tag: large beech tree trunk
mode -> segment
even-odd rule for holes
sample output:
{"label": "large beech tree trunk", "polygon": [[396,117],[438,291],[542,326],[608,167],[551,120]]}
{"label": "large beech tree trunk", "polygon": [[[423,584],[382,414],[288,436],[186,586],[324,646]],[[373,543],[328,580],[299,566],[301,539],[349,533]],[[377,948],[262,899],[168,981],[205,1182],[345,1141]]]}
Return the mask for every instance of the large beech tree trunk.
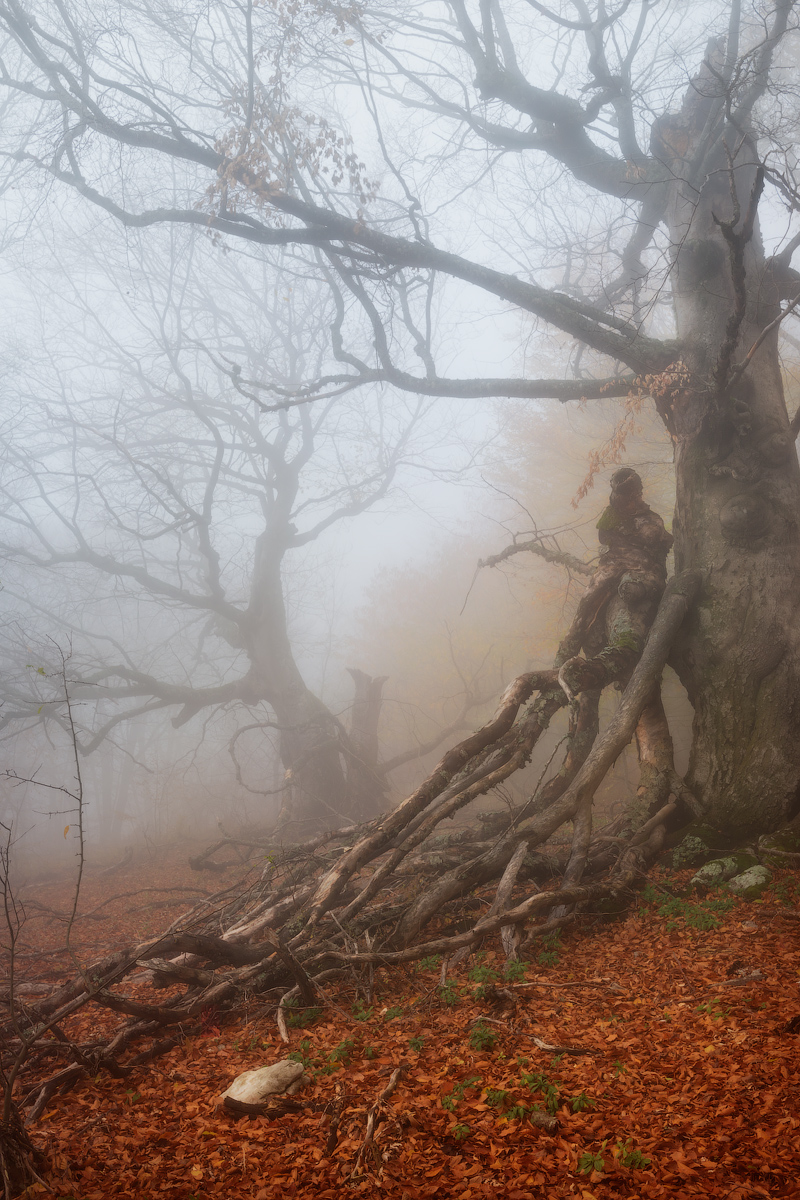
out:
{"label": "large beech tree trunk", "polygon": [[248,679],[253,702],[267,700],[277,717],[281,759],[286,773],[281,822],[296,825],[295,833],[317,826],[329,828],[346,823],[349,800],[341,754],[339,725],[327,708],[307,687],[294,657],[289,635],[283,590],[282,563],[289,537],[278,530],[267,529],[257,540],[250,601],[244,624],[245,644],[251,663]]}
{"label": "large beech tree trunk", "polygon": [[347,823],[350,802],[340,754],[339,729],[331,713],[303,684],[273,694],[270,701],[280,724],[280,752],[285,771],[286,788],[281,813],[281,825],[289,822],[303,826],[331,828]]}
{"label": "large beech tree trunk", "polygon": [[[676,446],[677,502],[674,530],[676,570],[699,569],[703,580],[700,597],[682,630],[672,660],[694,707],[694,740],[687,781],[711,825],[736,838],[771,829],[795,815],[800,805],[800,653],[797,610],[800,603],[800,471],[787,415],[778,356],[778,327],[766,332],[779,313],[780,298],[800,294],[800,277],[765,257],[755,213],[762,183],[754,143],[739,130],[726,128],[711,152],[706,151],[710,112],[720,87],[705,66],[689,89],[681,112],[658,123],[653,145],[672,177],[666,220],[674,253],[673,281],[679,338],[690,384],[676,387],[673,378],[652,389]],[[761,339],[745,370],[738,369]]]}
{"label": "large beech tree trunk", "polygon": [[283,590],[282,562],[290,535],[269,529],[258,539],[249,606],[244,623],[245,646],[252,665],[247,680],[253,702],[266,700],[274,711],[278,727],[281,760],[286,774],[280,817],[281,827],[291,826],[294,837],[318,828],[330,829],[378,815],[386,806],[386,781],[379,765],[378,727],[385,676],[374,679],[357,669],[349,669],[355,687],[349,732],[345,734],[340,722],[306,685],[296,661],[290,640]]}

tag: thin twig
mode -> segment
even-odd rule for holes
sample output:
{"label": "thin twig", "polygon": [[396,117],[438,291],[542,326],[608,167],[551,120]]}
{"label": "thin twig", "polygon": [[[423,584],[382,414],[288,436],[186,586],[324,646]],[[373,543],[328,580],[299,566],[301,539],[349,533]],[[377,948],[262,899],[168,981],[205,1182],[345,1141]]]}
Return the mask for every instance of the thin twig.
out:
{"label": "thin twig", "polygon": [[382,1107],[394,1092],[401,1077],[407,1068],[407,1064],[401,1063],[393,1072],[386,1087],[380,1094],[368,1112],[365,1136],[357,1155],[353,1170],[350,1175],[351,1180],[360,1176],[364,1158],[374,1138],[376,1127],[379,1122]]}

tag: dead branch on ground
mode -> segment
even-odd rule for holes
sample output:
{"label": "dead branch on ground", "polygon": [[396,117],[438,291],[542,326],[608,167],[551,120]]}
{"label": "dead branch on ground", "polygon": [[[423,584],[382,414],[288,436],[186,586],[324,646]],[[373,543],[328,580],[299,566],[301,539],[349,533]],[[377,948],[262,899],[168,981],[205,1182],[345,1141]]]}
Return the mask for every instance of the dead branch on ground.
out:
{"label": "dead branch on ground", "polygon": [[[212,896],[203,896],[158,938],[119,950],[79,971],[71,981],[34,1004],[12,992],[0,1031],[12,1058],[23,1044],[37,1047],[38,1056],[19,1063],[19,1087],[35,1120],[57,1088],[69,1086],[87,1070],[123,1074],[182,1035],[199,1030],[207,1012],[218,1022],[255,996],[274,1007],[283,1039],[288,1040],[285,1003],[297,994],[306,1008],[330,1003],[322,985],[345,972],[357,975],[437,954],[451,959],[500,931],[509,956],[575,918],[576,913],[609,897],[625,899],[659,851],[669,822],[691,814],[682,780],[676,774],[658,686],[670,647],[697,590],[699,577],[689,572],[666,583],[665,558],[671,542],[660,518],[643,502],[639,476],[625,468],[614,476],[610,503],[599,524],[602,553],[551,669],[521,675],[508,686],[490,720],[446,751],[432,772],[398,807],[370,822],[327,831],[306,844],[288,845],[253,838],[261,863]],[[486,823],[442,839],[439,826],[525,765],[554,715],[565,707],[570,716],[564,760],[559,770],[490,832]],[[636,805],[598,834],[592,829],[593,801],[599,784],[635,733],[643,770]],[[91,1047],[55,1045],[57,1024],[89,1003],[120,1014],[124,1021],[109,1038]],[[483,886],[495,888],[488,909],[465,927],[426,934],[428,925]],[[597,711],[602,690],[613,682],[624,688],[618,711],[599,737]],[[132,975],[145,969],[148,982],[172,992],[157,1005],[132,992]],[[542,849],[568,820],[574,824],[568,853]],[[69,1053],[73,1061],[54,1074],[46,1066],[53,1053]],[[148,1038],[151,1044],[133,1060],[123,1061],[130,1047]]]}

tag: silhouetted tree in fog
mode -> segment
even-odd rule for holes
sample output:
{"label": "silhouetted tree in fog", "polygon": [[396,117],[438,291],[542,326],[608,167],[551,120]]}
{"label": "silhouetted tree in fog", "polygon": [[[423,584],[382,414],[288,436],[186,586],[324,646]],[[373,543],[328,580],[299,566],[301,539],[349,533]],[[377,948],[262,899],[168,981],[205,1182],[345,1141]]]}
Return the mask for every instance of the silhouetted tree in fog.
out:
{"label": "silhouetted tree in fog", "polygon": [[[381,704],[377,693],[369,713],[358,705],[351,733],[304,681],[285,595],[292,559],[332,527],[362,514],[389,494],[399,472],[405,478],[436,433],[424,424],[430,401],[371,393],[282,408],[241,393],[224,366],[232,361],[280,387],[293,387],[325,355],[324,292],[287,271],[267,274],[228,259],[209,280],[190,237],[177,246],[173,237],[144,259],[133,279],[136,302],[106,286],[106,312],[74,295],[67,320],[86,330],[52,342],[20,378],[4,449],[2,543],[8,584],[52,619],[47,631],[72,637],[75,697],[81,701],[85,751],[92,751],[120,724],[160,710],[171,711],[176,728],[214,707],[245,708],[243,730],[277,737],[286,776],[276,790],[283,801],[282,819],[335,825],[375,813],[385,802],[385,787],[367,731]],[[16,677],[7,669],[4,726],[57,719],[60,709],[21,652]],[[295,603],[314,587],[314,576],[294,584]],[[273,780],[244,782],[256,792],[276,794]],[[238,769],[241,742],[235,734],[231,748]]]}

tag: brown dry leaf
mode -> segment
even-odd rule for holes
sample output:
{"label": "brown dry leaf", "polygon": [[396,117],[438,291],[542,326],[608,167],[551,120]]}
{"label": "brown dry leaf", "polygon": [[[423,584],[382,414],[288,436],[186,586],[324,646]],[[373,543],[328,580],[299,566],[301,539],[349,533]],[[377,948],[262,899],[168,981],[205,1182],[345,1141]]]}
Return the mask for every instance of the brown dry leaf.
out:
{"label": "brown dry leaf", "polygon": [[[518,990],[516,1016],[491,1027],[498,1037],[493,1049],[474,1050],[469,1035],[477,1018],[491,1014],[474,993],[468,960],[453,974],[461,999],[452,1009],[436,1000],[438,971],[376,974],[376,1008],[399,1006],[404,1016],[391,1024],[375,1016],[354,1026],[332,1011],[306,1030],[291,1030],[292,1050],[306,1040],[319,1072],[304,1097],[323,1107],[313,1113],[232,1121],[215,1112],[211,1103],[228,1077],[285,1052],[272,1019],[261,1017],[186,1040],[124,1080],[84,1076],[72,1091],[56,1097],[32,1136],[49,1150],[55,1193],[102,1200],[185,1199],[278,1200],[301,1196],[338,1200],[364,1135],[366,1113],[402,1058],[410,1063],[401,1090],[389,1102],[377,1132],[378,1152],[351,1193],[390,1200],[495,1195],[571,1200],[735,1200],[792,1197],[800,1154],[800,1123],[794,1115],[800,1078],[796,1038],[784,1030],[797,1015],[796,948],[775,916],[781,908],[768,896],[759,908],[760,936],[749,939],[740,926],[750,909],[742,902],[713,930],[672,929],[652,912],[595,930],[564,932],[560,964],[544,971],[537,963],[527,974],[560,987]],[[124,938],[136,941],[161,928],[164,913],[133,912],[129,901],[113,901],[101,933],[110,947]],[[545,1105],[544,1093],[528,1090],[521,1078],[541,1073],[558,1088],[558,1131],[549,1136],[526,1117],[504,1117],[504,1105]],[[68,1035],[87,1042],[118,1027],[115,1014],[86,1008],[66,1022]],[[196,882],[178,854],[136,881],[139,887]],[[766,975],[756,988],[718,988],[727,964],[746,955],[748,969]],[[324,1157],[329,1120],[321,1109],[334,1100],[338,1083],[347,1092],[338,1145]],[[535,1046],[524,1034],[534,1016],[536,1037],[548,1044],[592,1047],[592,1056],[560,1058]],[[26,950],[59,948],[52,926],[36,920],[25,928]],[[130,887],[90,878],[84,899],[87,909]],[[652,1163],[647,1169],[624,1167],[611,1151],[626,1140]],[[351,1062],[323,1072],[330,1054],[346,1037],[355,1039]],[[577,1160],[584,1154],[603,1154],[607,1175],[578,1175]],[[338,1008],[348,1014],[356,997],[351,983],[327,984]],[[69,899],[64,885],[53,884],[41,901],[57,909]],[[625,980],[624,995],[582,985],[602,978]],[[97,931],[86,921],[75,933],[95,955]],[[489,944],[482,965],[503,969]],[[151,1003],[152,991],[144,982],[130,992]],[[595,1104],[573,1111],[573,1099],[583,1095]],[[487,1097],[486,1088],[509,1094],[503,1103]],[[68,971],[68,964],[53,955],[53,973]],[[410,1050],[407,1040],[422,1036],[422,1050]],[[452,1096],[453,1112],[441,1104]]]}

